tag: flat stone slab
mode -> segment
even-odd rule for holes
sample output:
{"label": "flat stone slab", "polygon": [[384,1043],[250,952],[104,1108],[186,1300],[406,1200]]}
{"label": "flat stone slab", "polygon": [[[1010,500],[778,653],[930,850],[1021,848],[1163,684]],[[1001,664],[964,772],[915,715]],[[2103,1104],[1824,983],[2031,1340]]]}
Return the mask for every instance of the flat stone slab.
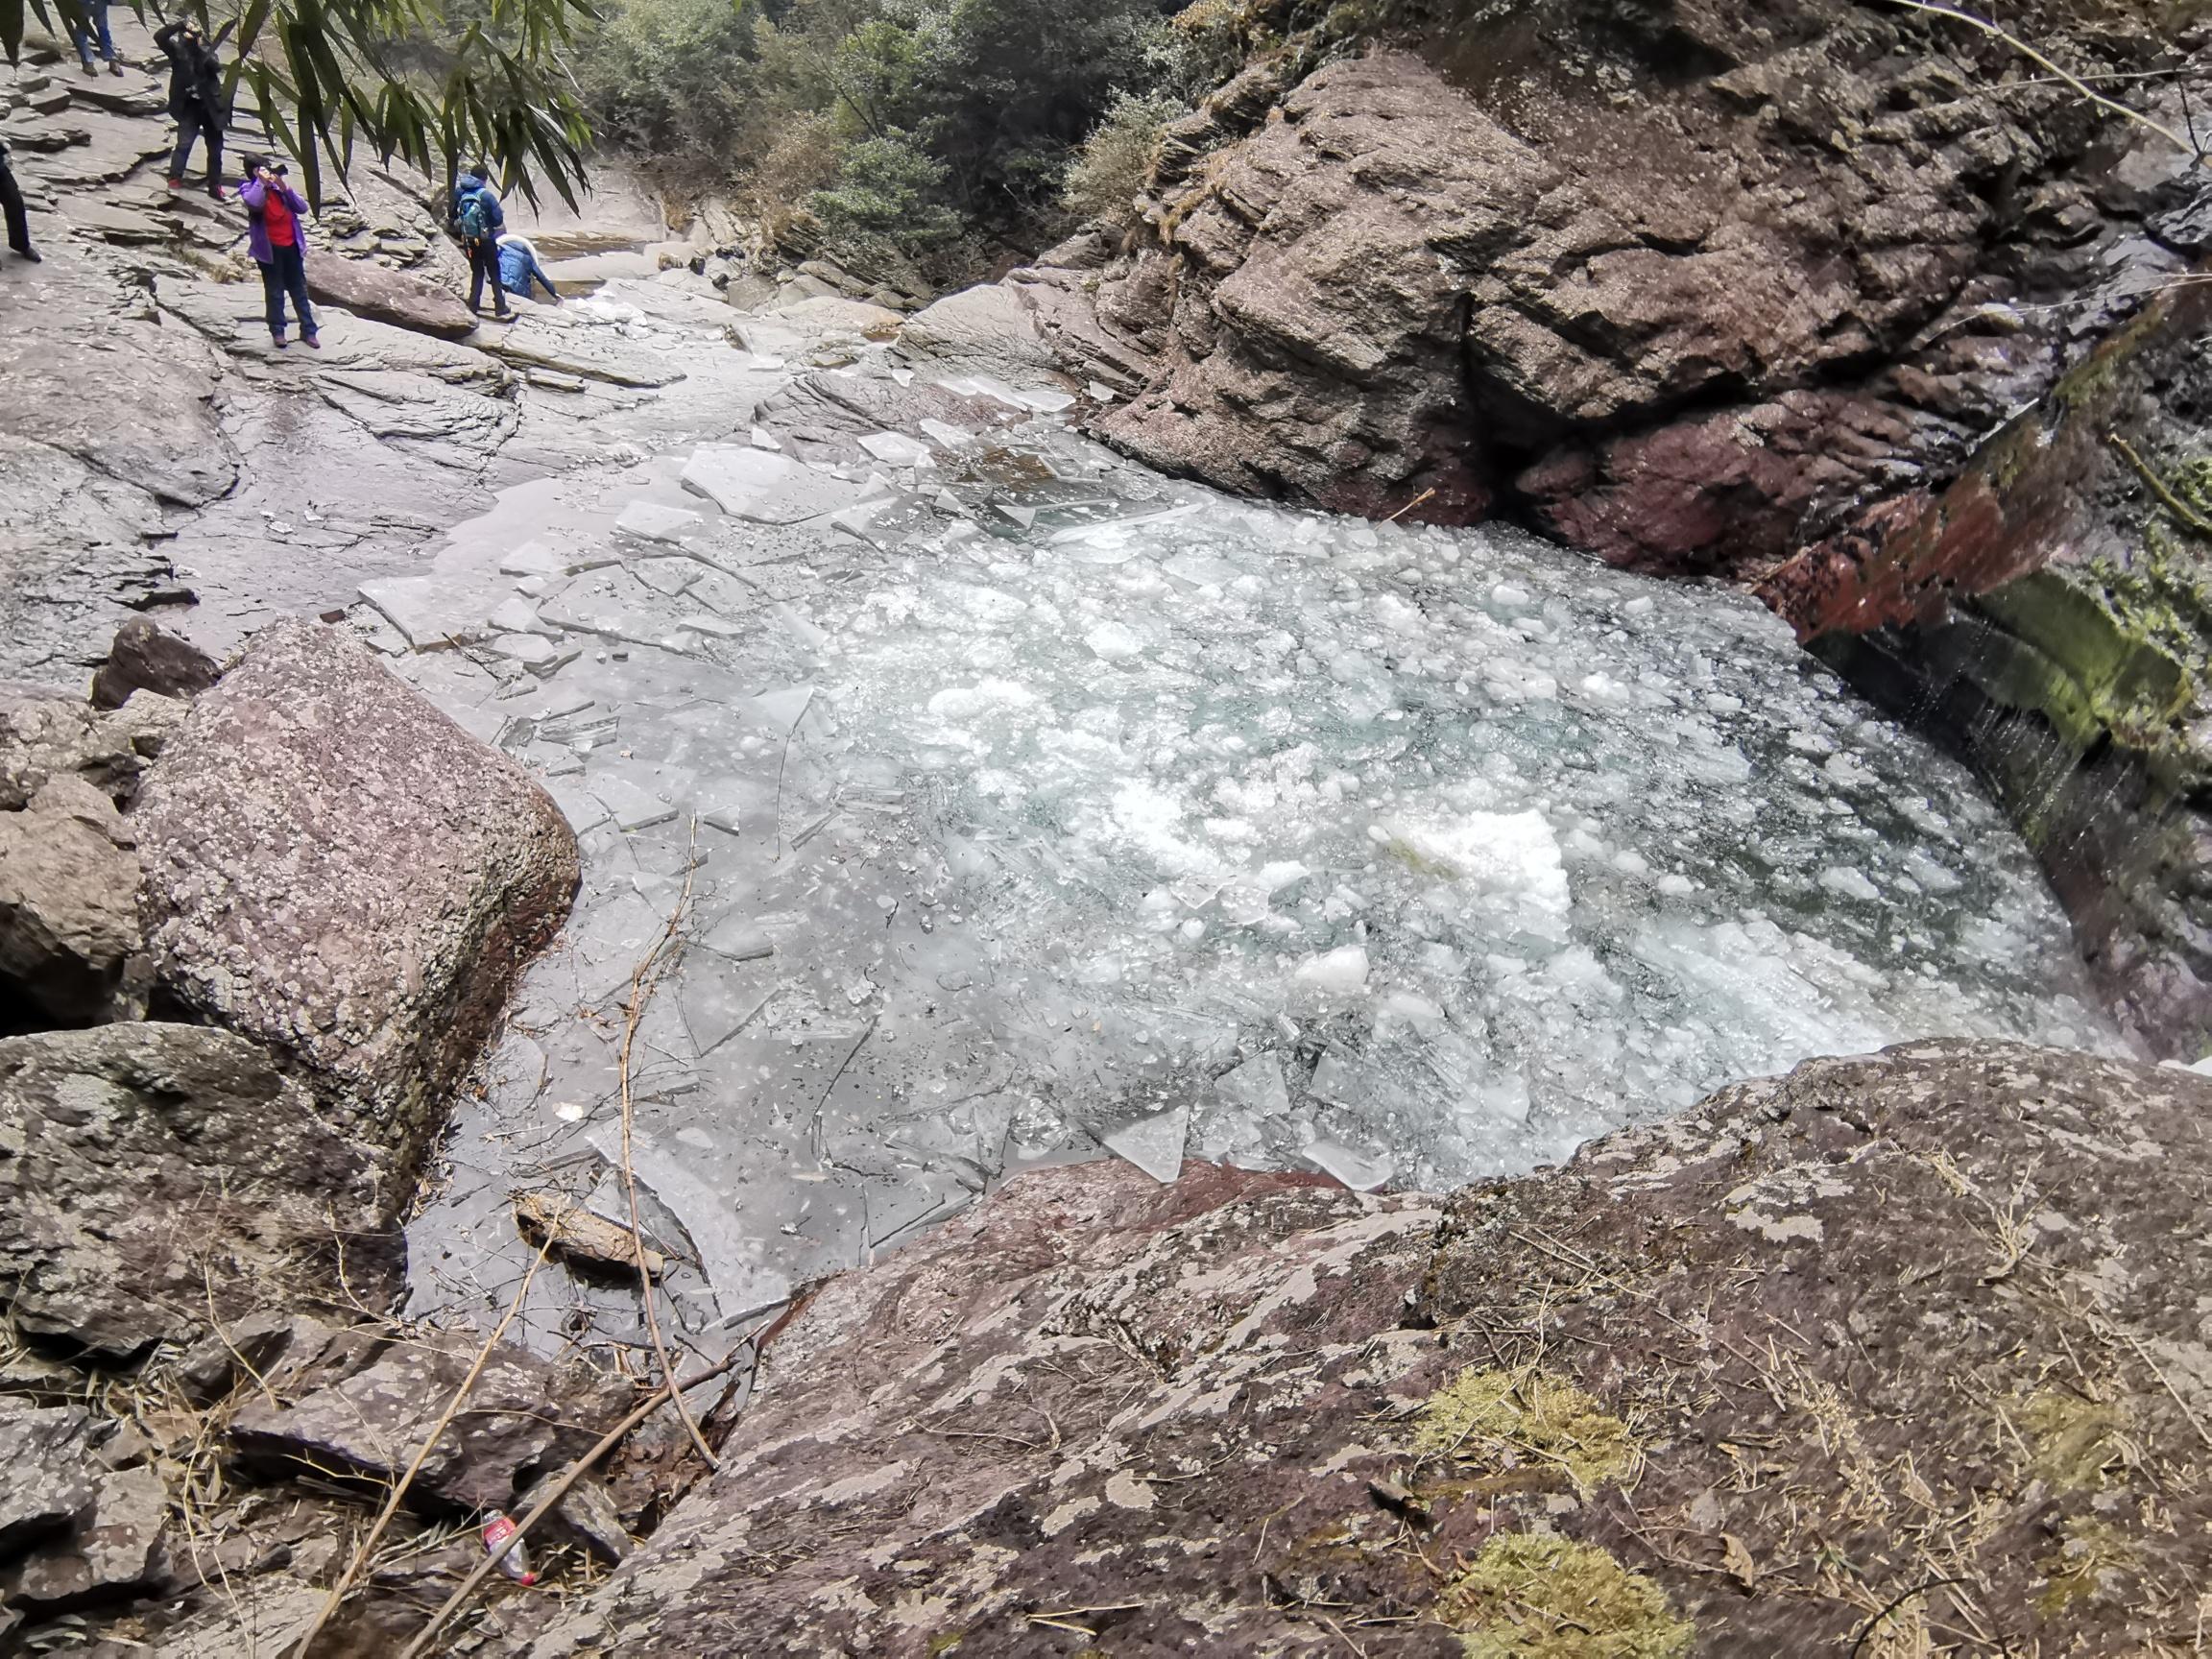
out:
{"label": "flat stone slab", "polygon": [[791,523],[831,513],[859,501],[866,491],[863,484],[835,477],[781,454],[746,446],[706,446],[696,451],[681,474],[685,487],[712,500],[728,514],[757,522],[776,524]]}
{"label": "flat stone slab", "polygon": [[677,541],[685,535],[699,528],[703,521],[698,512],[644,501],[635,501],[625,508],[616,521],[616,530],[646,540]]}

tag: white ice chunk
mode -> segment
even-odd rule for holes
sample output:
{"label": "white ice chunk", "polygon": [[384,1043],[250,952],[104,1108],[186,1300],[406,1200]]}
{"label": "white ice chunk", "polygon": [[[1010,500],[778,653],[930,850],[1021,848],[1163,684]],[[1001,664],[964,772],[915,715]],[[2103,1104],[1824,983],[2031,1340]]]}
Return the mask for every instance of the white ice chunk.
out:
{"label": "white ice chunk", "polygon": [[1328,997],[1342,998],[1357,996],[1364,990],[1370,970],[1368,954],[1363,947],[1355,945],[1337,948],[1309,959],[1298,967],[1293,975],[1296,982]]}
{"label": "white ice chunk", "polygon": [[1186,1102],[1178,1107],[1142,1118],[1101,1136],[1103,1144],[1163,1184],[1172,1183],[1180,1173],[1189,1130],[1190,1105]]}
{"label": "white ice chunk", "polygon": [[1302,1156],[1315,1168],[1333,1177],[1353,1191],[1367,1192],[1380,1189],[1391,1179],[1395,1166],[1389,1159],[1363,1155],[1326,1138],[1316,1138],[1306,1142],[1301,1149]]}
{"label": "white ice chunk", "polygon": [[860,499],[861,486],[779,454],[749,447],[702,446],[685,465],[681,477],[685,487],[709,498],[727,514],[759,522],[777,524],[790,523],[836,511]]}
{"label": "white ice chunk", "polygon": [[932,418],[924,418],[916,423],[923,434],[939,445],[950,450],[958,450],[975,442],[975,436],[961,428]]}
{"label": "white ice chunk", "polygon": [[615,522],[619,531],[646,540],[674,542],[699,528],[703,521],[700,515],[692,510],[673,507],[639,499],[627,505]]}
{"label": "white ice chunk", "polygon": [[1821,870],[1817,878],[1819,885],[1828,891],[1846,898],[1866,902],[1879,902],[1882,896],[1879,888],[1859,869],[1839,866],[1830,866]]}
{"label": "white ice chunk", "polygon": [[857,441],[860,446],[876,459],[889,465],[906,467],[919,466],[931,462],[932,452],[928,445],[901,433],[881,431],[861,436]]}
{"label": "white ice chunk", "polygon": [[1514,813],[1475,812],[1455,821],[1402,821],[1385,825],[1394,845],[1404,851],[1417,869],[1433,870],[1479,891],[1509,896],[1551,912],[1564,913],[1570,905],[1569,885],[1558,839],[1542,812],[1532,809]]}
{"label": "white ice chunk", "polygon": [[1143,640],[1132,630],[1119,622],[1106,622],[1085,634],[1085,644],[1099,659],[1109,661],[1120,661],[1139,656],[1143,650]]}

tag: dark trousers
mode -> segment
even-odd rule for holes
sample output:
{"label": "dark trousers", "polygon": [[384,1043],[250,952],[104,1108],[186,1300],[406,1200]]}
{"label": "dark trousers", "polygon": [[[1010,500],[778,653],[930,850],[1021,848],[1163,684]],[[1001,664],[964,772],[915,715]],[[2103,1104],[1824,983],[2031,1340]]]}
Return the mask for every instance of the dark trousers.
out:
{"label": "dark trousers", "polygon": [[272,245],[272,261],[260,265],[264,289],[268,325],[273,336],[281,338],[286,330],[286,299],[288,295],[297,312],[302,338],[315,336],[319,330],[310,304],[301,249],[298,246]]}
{"label": "dark trousers", "polygon": [[196,140],[204,136],[206,143],[206,181],[210,189],[220,185],[223,132],[222,125],[208,120],[196,105],[187,105],[179,121],[179,134],[167,175],[170,180],[181,180],[184,177]]}
{"label": "dark trousers", "polygon": [[0,214],[4,214],[8,245],[18,252],[27,253],[32,251],[26,205],[22,195],[6,159],[0,156]]}
{"label": "dark trousers", "polygon": [[485,285],[489,282],[497,314],[506,315],[509,309],[500,276],[497,246],[493,240],[469,242],[467,246],[470,269],[469,306],[473,312],[479,308]]}

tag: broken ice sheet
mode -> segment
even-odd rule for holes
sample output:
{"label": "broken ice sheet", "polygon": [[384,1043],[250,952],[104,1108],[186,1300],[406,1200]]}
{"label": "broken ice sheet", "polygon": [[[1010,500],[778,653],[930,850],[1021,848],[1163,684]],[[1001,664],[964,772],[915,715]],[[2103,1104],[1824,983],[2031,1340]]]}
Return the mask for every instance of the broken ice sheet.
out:
{"label": "broken ice sheet", "polygon": [[1181,1171],[1191,1109],[1187,1102],[1102,1134],[1101,1141],[1106,1147],[1164,1184],[1173,1183]]}
{"label": "broken ice sheet", "polygon": [[1332,1140],[1317,1138],[1305,1143],[1300,1154],[1314,1167],[1335,1179],[1354,1192],[1376,1191],[1388,1182],[1394,1172],[1394,1165],[1388,1158],[1358,1152]]}

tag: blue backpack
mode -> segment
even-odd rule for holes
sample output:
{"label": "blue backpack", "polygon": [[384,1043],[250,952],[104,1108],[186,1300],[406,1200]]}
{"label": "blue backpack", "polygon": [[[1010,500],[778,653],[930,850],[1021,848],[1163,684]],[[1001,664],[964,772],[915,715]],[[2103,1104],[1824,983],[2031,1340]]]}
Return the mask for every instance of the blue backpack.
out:
{"label": "blue backpack", "polygon": [[455,230],[465,242],[483,242],[490,235],[490,219],[480,191],[472,191],[463,198],[455,218]]}

